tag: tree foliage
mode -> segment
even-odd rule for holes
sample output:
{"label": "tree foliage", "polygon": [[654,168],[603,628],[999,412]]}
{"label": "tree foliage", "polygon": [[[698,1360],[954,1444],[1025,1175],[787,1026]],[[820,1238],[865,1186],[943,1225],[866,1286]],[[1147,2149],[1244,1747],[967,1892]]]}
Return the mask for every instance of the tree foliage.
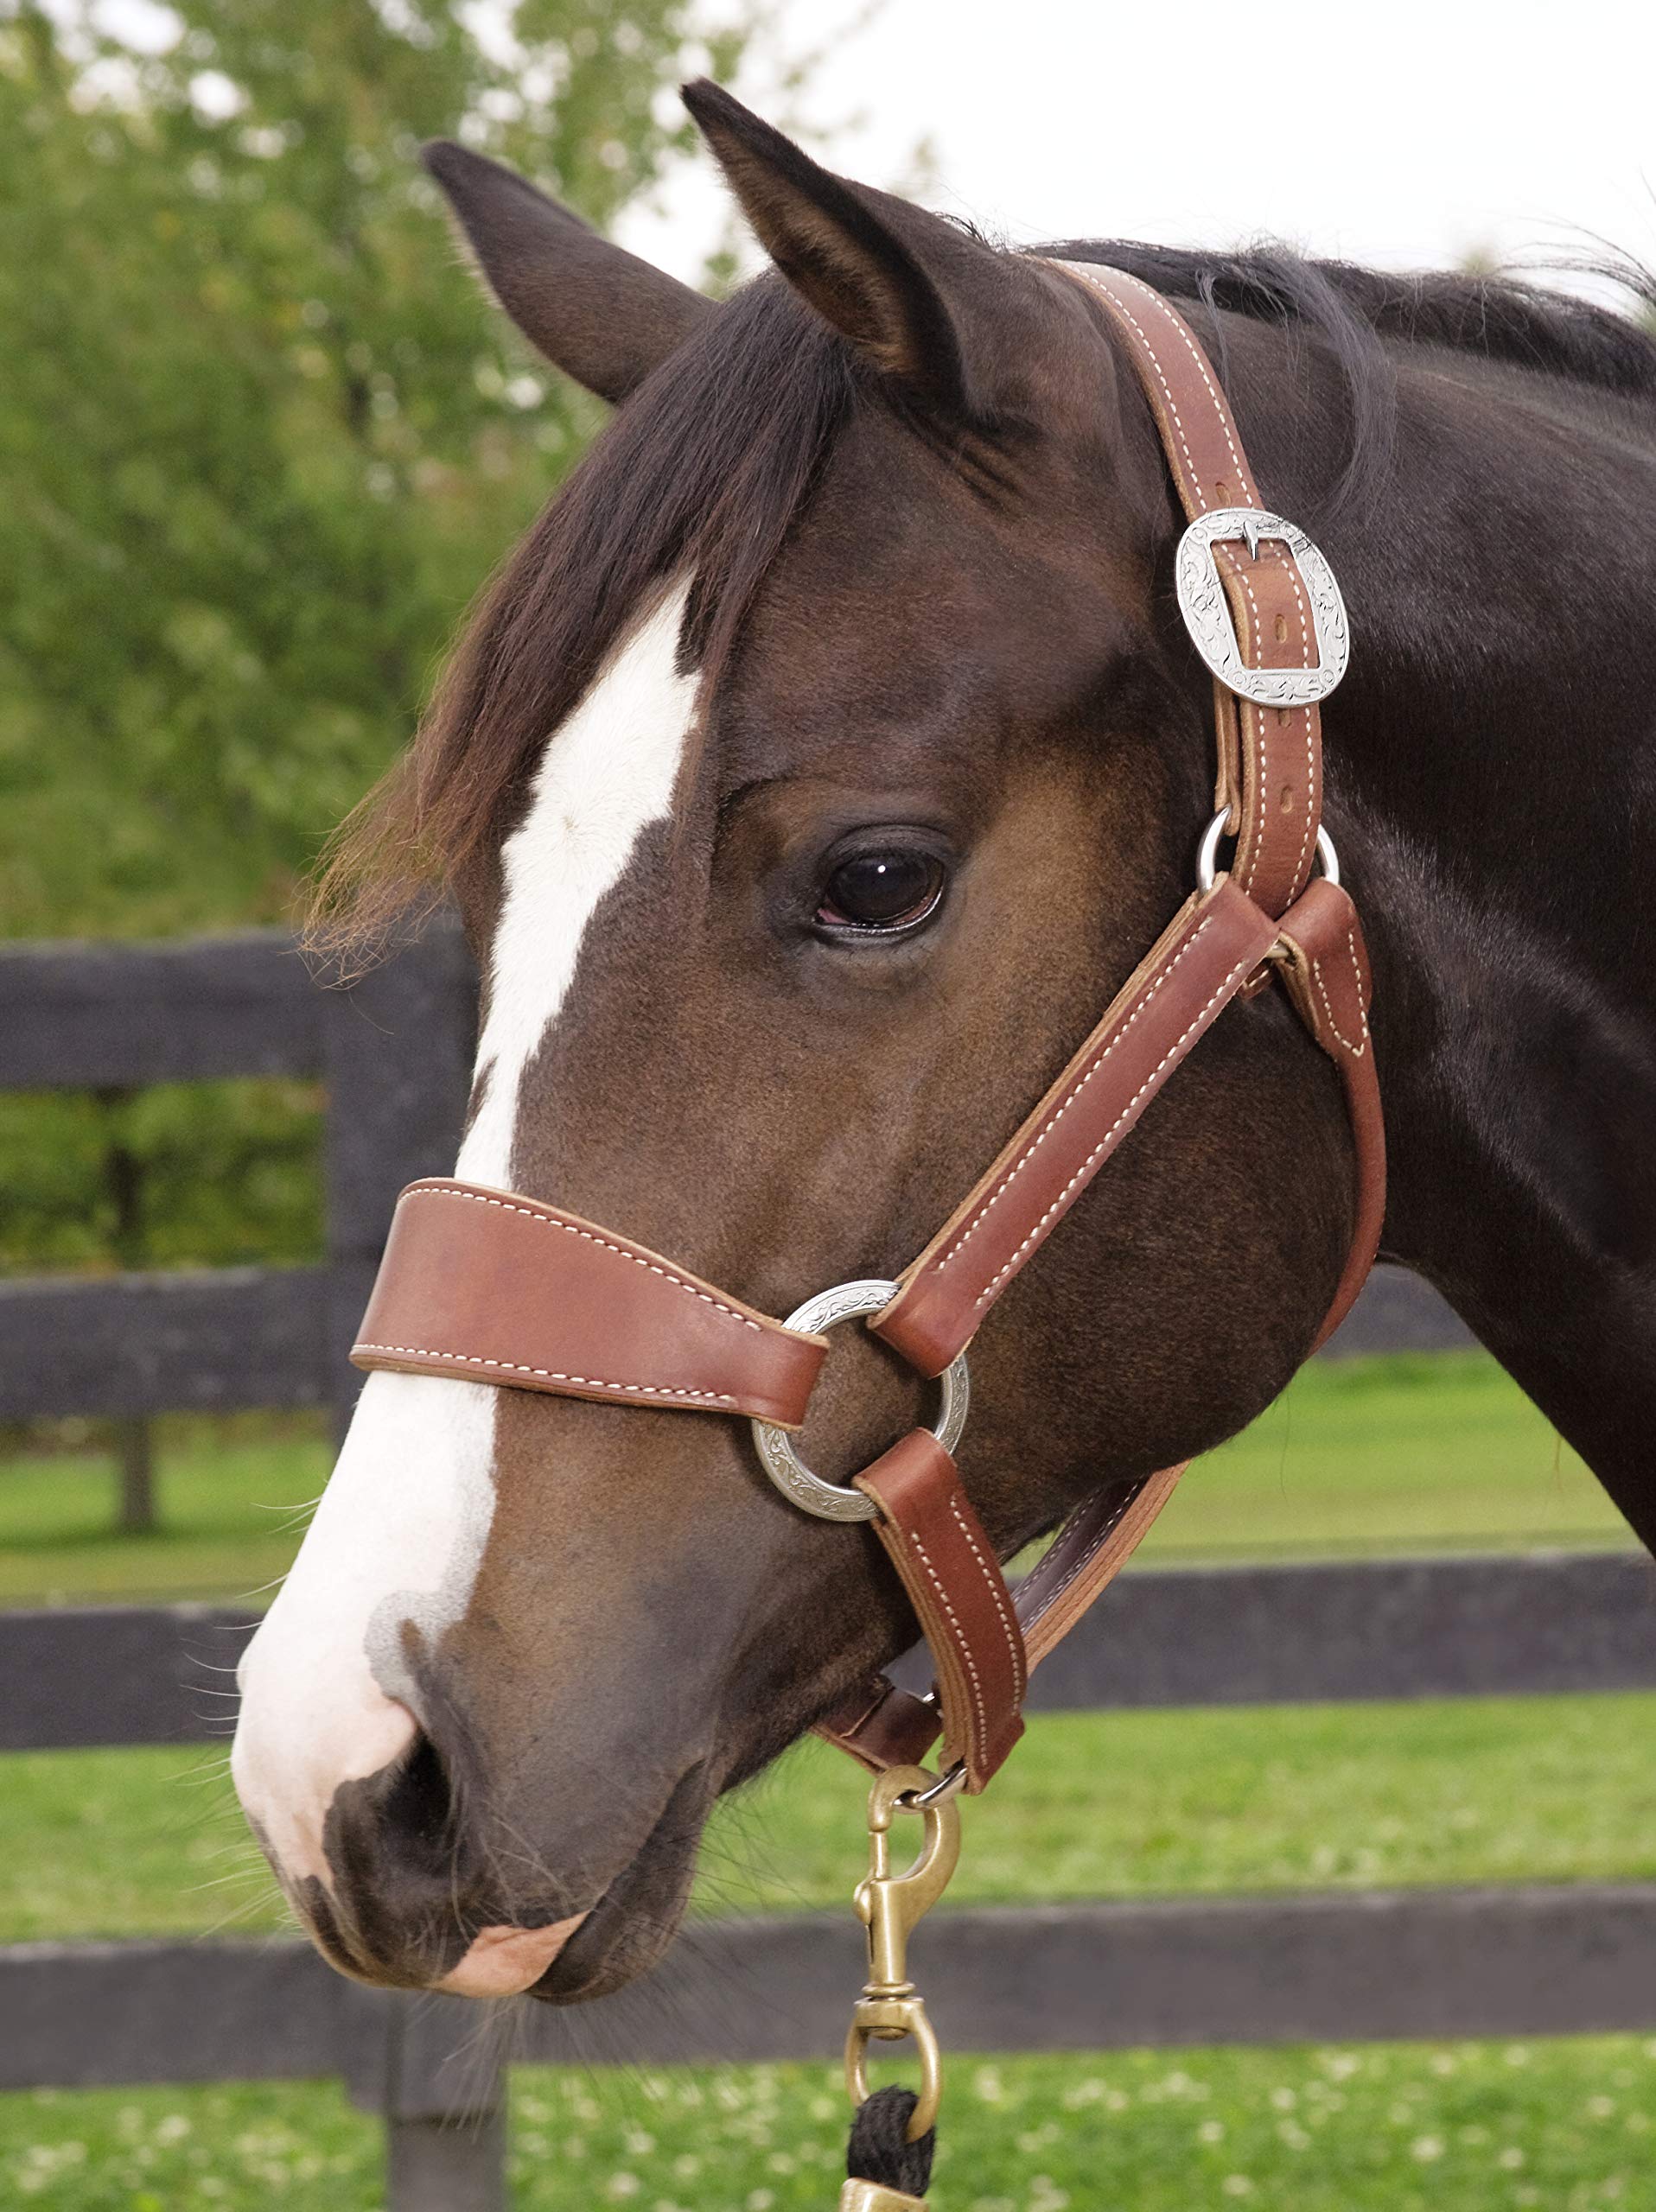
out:
{"label": "tree foliage", "polygon": [[[702,0],[0,0],[0,934],[150,934],[283,918],[322,840],[404,741],[436,661],[479,583],[575,456],[597,414],[565,381],[538,365],[479,297],[417,158],[424,137],[452,135],[521,167],[602,226],[659,177],[688,134],[672,86],[681,74],[733,70],[748,19],[710,37]],[[0,1096],[0,1270],[103,1267],[118,1260],[111,1165],[126,1160],[142,1192],[137,1255],[156,1264],[318,1256],[317,1098],[300,1084],[173,1085],[131,1097]]]}
{"label": "tree foliage", "polygon": [[0,0],[0,888],[7,933],[160,931],[282,916],[322,839],[405,739],[435,663],[481,579],[574,455],[593,418],[571,387],[534,365],[479,301],[416,157],[423,137],[449,134],[517,162],[601,225],[659,175],[685,137],[672,83],[688,68],[729,73],[743,28],[708,39],[695,0],[520,0],[514,11],[419,0],[124,0],[118,38],[92,0]]}

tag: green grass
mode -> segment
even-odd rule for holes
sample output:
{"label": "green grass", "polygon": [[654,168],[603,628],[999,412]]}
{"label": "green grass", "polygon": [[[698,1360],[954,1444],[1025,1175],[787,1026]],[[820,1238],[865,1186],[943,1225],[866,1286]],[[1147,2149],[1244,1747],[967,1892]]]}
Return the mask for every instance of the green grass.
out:
{"label": "green grass", "polygon": [[[933,2200],[940,2212],[1633,2212],[1649,2202],[1656,2101],[1656,2044],[1622,2036],[1570,2041],[957,2060],[949,2075]],[[843,2171],[844,2091],[826,2068],[773,2067],[603,2074],[520,2069],[513,2078],[513,2202],[517,2212],[590,2212],[612,2204],[648,2212],[827,2212]],[[54,2212],[371,2212],[384,2202],[379,2130],[331,2087],[260,2085],[208,2090],[34,2094],[0,2100],[0,2202],[49,2205]]]}
{"label": "green grass", "polygon": [[[965,1847],[950,1904],[1350,1885],[1656,1877],[1656,1696],[1631,1694],[1274,1709],[1038,1716],[997,1789],[965,1808]],[[62,1936],[277,1929],[285,1918],[236,1810],[221,1762],[167,1749],[10,1755],[0,1802],[0,1864],[29,1869],[29,1881],[0,1889],[0,1942]],[[848,1762],[814,1742],[802,1746],[716,1816],[704,1859],[697,1909],[715,1912],[843,1906],[862,1864],[862,1786]]]}
{"label": "green grass", "polygon": [[1473,1548],[1482,1550],[1631,1543],[1631,1534],[1596,1480],[1487,1355],[1475,1351],[1425,1357],[1312,1362],[1250,1430],[1191,1467],[1145,1547],[1150,1556],[1222,1557]]}
{"label": "green grass", "polygon": [[[1146,1546],[1150,1559],[1377,1554],[1465,1548],[1488,1549],[1627,1543],[1629,1532],[1596,1483],[1487,1356],[1477,1354],[1313,1363],[1248,1433],[1193,1467]],[[161,1457],[162,1530],[142,1539],[111,1534],[113,1478],[107,1461],[88,1451],[0,1460],[0,1605],[243,1595],[268,1586],[290,1562],[308,1506],[322,1487],[332,1456],[320,1425],[196,1422],[164,1424]]]}
{"label": "green grass", "polygon": [[232,1423],[171,1422],[162,1425],[158,1464],[161,1527],[151,1535],[119,1535],[113,1531],[116,1486],[111,1461],[92,1451],[75,1451],[21,1456],[0,1462],[0,1605],[245,1596],[280,1578],[292,1560],[309,1507],[326,1482],[333,1455],[319,1425],[310,1433],[296,1422],[269,1423],[261,1435],[245,1421]]}

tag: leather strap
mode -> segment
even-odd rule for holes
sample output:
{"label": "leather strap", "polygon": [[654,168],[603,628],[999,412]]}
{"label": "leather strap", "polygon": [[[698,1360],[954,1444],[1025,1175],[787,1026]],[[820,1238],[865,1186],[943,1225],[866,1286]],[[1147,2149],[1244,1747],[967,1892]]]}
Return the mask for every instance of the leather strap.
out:
{"label": "leather strap", "polygon": [[1372,979],[1366,949],[1354,906],[1343,888],[1320,879],[1313,882],[1282,921],[1281,967],[1290,997],[1315,1039],[1333,1059],[1342,1080],[1355,1149],[1356,1187],[1353,1234],[1345,1267],[1315,1344],[1320,1348],[1345,1319],[1367,1277],[1379,1249],[1385,1205],[1386,1178],[1384,1122],[1368,1011],[1372,998]]}
{"label": "leather strap", "polygon": [[[994,1298],[1043,1242],[1222,1007],[1254,980],[1267,953],[1279,964],[1296,1008],[1342,1073],[1356,1147],[1357,1192],[1352,1247],[1317,1344],[1338,1327],[1360,1288],[1377,1250],[1385,1194],[1383,1126],[1366,1014],[1371,984],[1360,932],[1349,896],[1327,882],[1309,882],[1322,802],[1320,715],[1315,707],[1277,709],[1245,700],[1215,682],[1219,804],[1232,810],[1238,836],[1231,877],[1180,912],[1035,1111],[904,1276],[896,1298],[869,1325],[924,1372],[936,1375],[969,1341]],[[1145,390],[1187,518],[1231,506],[1263,506],[1230,410],[1195,338],[1177,312],[1136,277],[1091,264],[1055,264],[1104,304]],[[1078,1506],[1017,1594],[1016,1607],[1032,1670],[1087,1611],[1135,1550],[1185,1471],[1181,1464],[1137,1483],[1105,1486]],[[1239,540],[1213,548],[1245,663],[1252,667],[1313,664],[1316,642],[1297,566],[1282,544],[1266,540],[1255,555]],[[819,1730],[869,1766],[920,1763],[938,1735],[941,1700],[919,1700],[880,1677]]]}
{"label": "leather strap", "polygon": [[798,1429],[827,1349],[825,1338],[792,1332],[646,1249],[579,1217],[521,1196],[436,1178],[411,1183],[399,1198],[379,1273],[351,1358],[360,1368],[431,1373],[532,1390],[682,1410],[743,1414]]}
{"label": "leather strap", "polygon": [[1031,1671],[1054,1649],[1125,1565],[1171,1496],[1189,1462],[1182,1462],[1143,1478],[1103,1486],[1073,1511],[1039,1563],[1017,1587],[1016,1604]]}
{"label": "leather strap", "polygon": [[872,1526],[901,1580],[937,1666],[937,1706],[946,1759],[963,1764],[968,1791],[981,1791],[1022,1733],[1022,1707],[1027,1685],[1024,1645],[1013,1602],[995,1552],[961,1486],[953,1460],[930,1431],[912,1431],[855,1479],[855,1486],[874,1499],[881,1510]]}
{"label": "leather strap", "polygon": [[[1182,317],[1148,285],[1126,272],[1098,264],[1060,261],[1052,263],[1103,306],[1147,396],[1187,519],[1232,506],[1263,507],[1232,413],[1202,349]],[[1239,887],[1272,916],[1279,916],[1310,879],[1322,803],[1321,716],[1317,706],[1269,707],[1240,698],[1216,679],[1213,697],[1219,762],[1215,804],[1229,811],[1238,840],[1231,870]],[[1215,544],[1213,554],[1245,660],[1251,668],[1314,666],[1318,652],[1307,594],[1296,562],[1280,542],[1262,541],[1256,558],[1240,539]]]}
{"label": "leather strap", "polygon": [[1208,893],[1191,898],[1114,999],[1102,1020],[1012,1139],[920,1255],[901,1275],[897,1296],[869,1325],[923,1373],[935,1376],[970,1342],[990,1306],[1057,1225],[1196,1042],[1272,950],[1277,925],[1225,878]]}
{"label": "leather strap", "polygon": [[[1175,1488],[1188,1462],[1145,1478],[1105,1485],[1073,1510],[1035,1569],[1016,1586],[1012,1601],[1022,1637],[1026,1679],[1078,1622],[1132,1555]],[[946,1760],[958,1758],[959,1729],[950,1726],[948,1694],[942,1681],[929,1698],[918,1698],[881,1675],[874,1677],[818,1726],[816,1732],[873,1772],[925,1763],[941,1733]],[[976,1780],[968,1764],[966,1788],[980,1789],[994,1768]],[[1017,1729],[1007,1743],[1008,1750],[1022,1732],[1020,1694]],[[927,1638],[934,1653],[937,1644],[927,1625]],[[988,1648],[980,1636],[976,1649]],[[887,1541],[882,1523],[876,1529]]]}

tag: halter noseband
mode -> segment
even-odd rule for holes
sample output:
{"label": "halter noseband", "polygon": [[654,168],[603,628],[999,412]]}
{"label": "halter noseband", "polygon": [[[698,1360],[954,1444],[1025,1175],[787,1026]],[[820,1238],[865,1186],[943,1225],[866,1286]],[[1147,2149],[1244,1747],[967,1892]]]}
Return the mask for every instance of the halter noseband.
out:
{"label": "halter noseband", "polygon": [[[1341,1074],[1355,1143],[1357,1185],[1353,1240],[1319,1344],[1347,1313],[1373,1261],[1385,1207],[1384,1135],[1367,1014],[1371,982],[1360,927],[1322,824],[1321,701],[1341,679],[1348,651],[1345,610],[1328,563],[1301,531],[1263,508],[1226,398],[1184,319],[1138,278],[1092,264],[1053,263],[1104,309],[1142,381],[1188,523],[1175,561],[1179,603],[1195,647],[1213,674],[1218,746],[1217,811],[1202,841],[1197,886],[1069,1064],[946,1224],[896,1282],[854,1282],[818,1294],[780,1324],[631,1241],[533,1198],[437,1179],[404,1192],[353,1360],[362,1368],[430,1373],[598,1400],[749,1417],[764,1469],[792,1503],[824,1518],[869,1521],[903,1582],[937,1664],[937,1689],[921,1700],[876,1677],[819,1728],[875,1772],[918,1766],[940,1733],[948,1771],[925,1799],[985,1787],[1020,1735],[1028,1675],[1110,1583],[1170,1494],[1183,1465],[1105,1485],[1077,1507],[1014,1599],[951,1458],[966,1414],[965,1350],[990,1306],[1059,1223],[1226,1005],[1280,978],[1296,1012]],[[820,1480],[794,1448],[834,1323],[857,1316],[943,1392],[935,1428],[915,1428],[845,1487]],[[1227,872],[1215,870],[1223,836],[1236,840]]]}

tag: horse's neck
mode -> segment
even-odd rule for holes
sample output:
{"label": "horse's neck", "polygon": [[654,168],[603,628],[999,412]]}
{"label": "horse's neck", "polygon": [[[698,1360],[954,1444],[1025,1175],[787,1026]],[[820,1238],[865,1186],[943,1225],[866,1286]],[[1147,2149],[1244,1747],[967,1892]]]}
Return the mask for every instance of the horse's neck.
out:
{"label": "horse's neck", "polygon": [[1393,1166],[1386,1249],[1433,1279],[1597,1471],[1648,1542],[1656,1539],[1656,935],[1644,888],[1656,825],[1656,407],[1640,416],[1629,404],[1433,356],[1402,367],[1394,480],[1371,512],[1324,533],[1352,610],[1352,673],[1328,714],[1329,817],[1375,953],[1376,1039]]}

